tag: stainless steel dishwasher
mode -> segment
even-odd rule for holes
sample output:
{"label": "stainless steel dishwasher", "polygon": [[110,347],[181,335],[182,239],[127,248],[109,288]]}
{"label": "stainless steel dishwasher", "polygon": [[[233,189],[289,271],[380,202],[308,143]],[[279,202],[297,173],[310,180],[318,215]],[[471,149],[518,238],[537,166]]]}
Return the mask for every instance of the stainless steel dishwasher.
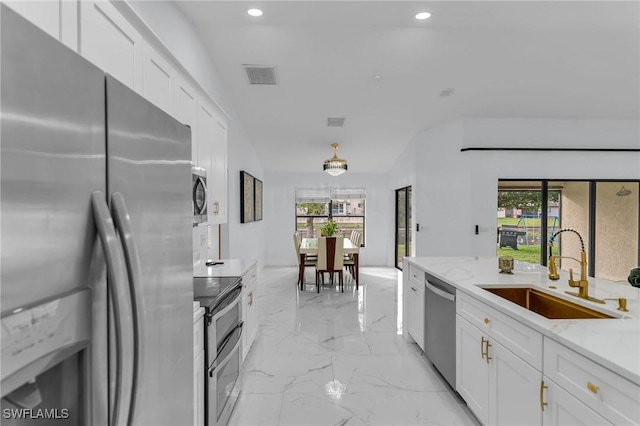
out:
{"label": "stainless steel dishwasher", "polygon": [[456,291],[454,287],[439,279],[426,273],[425,286],[425,354],[442,375],[455,390],[456,383],[456,308],[455,303]]}

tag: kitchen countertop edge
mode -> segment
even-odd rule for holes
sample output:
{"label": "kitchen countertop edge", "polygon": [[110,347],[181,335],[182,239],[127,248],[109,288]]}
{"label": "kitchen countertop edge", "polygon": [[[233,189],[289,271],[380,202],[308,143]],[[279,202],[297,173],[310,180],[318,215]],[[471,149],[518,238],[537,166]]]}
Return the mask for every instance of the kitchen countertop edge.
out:
{"label": "kitchen countertop edge", "polygon": [[194,277],[231,277],[242,276],[248,272],[250,268],[257,264],[256,259],[220,259],[220,261],[225,263],[221,265],[206,266],[204,261],[194,262],[193,269]]}

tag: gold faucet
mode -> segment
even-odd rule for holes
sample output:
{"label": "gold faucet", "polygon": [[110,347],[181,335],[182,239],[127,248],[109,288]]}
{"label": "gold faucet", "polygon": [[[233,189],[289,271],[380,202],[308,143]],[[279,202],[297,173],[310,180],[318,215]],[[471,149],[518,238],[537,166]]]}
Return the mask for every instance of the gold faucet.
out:
{"label": "gold faucet", "polygon": [[[568,281],[569,287],[578,288],[578,292],[566,291],[567,294],[573,295],[584,299],[603,304],[605,303],[604,301],[590,296],[588,294],[587,260],[586,252],[584,246],[584,242],[580,234],[575,229],[569,228],[558,230],[549,240],[548,246],[549,248],[549,260],[548,264],[549,272],[549,279],[554,280],[558,280],[559,276],[555,262],[555,259],[567,258],[575,261],[580,264],[580,278],[578,281],[574,280],[573,269],[569,270],[570,277]],[[580,260],[572,257],[564,256],[553,256],[552,253],[553,242],[556,236],[563,232],[572,232],[579,236],[581,247],[581,253]]]}

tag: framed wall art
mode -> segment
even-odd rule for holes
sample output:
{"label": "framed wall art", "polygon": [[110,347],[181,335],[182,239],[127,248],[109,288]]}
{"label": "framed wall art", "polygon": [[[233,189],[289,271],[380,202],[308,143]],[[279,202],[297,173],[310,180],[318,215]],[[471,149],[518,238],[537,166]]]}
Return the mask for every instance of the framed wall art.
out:
{"label": "framed wall art", "polygon": [[254,217],[255,221],[259,221],[263,219],[263,182],[256,178],[254,181]]}
{"label": "framed wall art", "polygon": [[244,171],[240,171],[240,219],[241,223],[247,223],[255,221],[255,201],[254,197],[255,195],[254,190],[255,178],[250,174]]}

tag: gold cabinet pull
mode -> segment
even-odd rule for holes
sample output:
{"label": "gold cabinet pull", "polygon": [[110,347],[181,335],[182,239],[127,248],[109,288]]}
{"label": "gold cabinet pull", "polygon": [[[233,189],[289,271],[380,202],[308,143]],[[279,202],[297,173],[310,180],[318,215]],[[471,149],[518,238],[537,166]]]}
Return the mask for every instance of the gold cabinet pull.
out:
{"label": "gold cabinet pull", "polygon": [[481,354],[482,358],[486,360],[487,364],[488,364],[490,359],[492,359],[493,358],[489,356],[489,348],[491,345],[488,339],[485,339],[482,335],[481,338]]}
{"label": "gold cabinet pull", "polygon": [[540,401],[541,411],[545,412],[544,411],[544,407],[548,405],[548,403],[544,402],[544,390],[549,388],[544,384],[544,380],[541,380],[540,389]]}
{"label": "gold cabinet pull", "polygon": [[492,345],[489,342],[488,338],[486,341],[486,350],[485,355],[486,353],[486,360],[488,365],[489,363],[489,361],[493,358],[489,356],[489,347]]}
{"label": "gold cabinet pull", "polygon": [[411,290],[415,292],[417,291],[417,289],[413,287],[411,287]]}
{"label": "gold cabinet pull", "polygon": [[587,387],[592,393],[597,394],[599,390],[599,387],[595,385],[591,382],[588,382],[587,385]]}
{"label": "gold cabinet pull", "polygon": [[250,301],[249,299],[248,305],[251,306],[252,306],[253,302],[253,292],[250,292],[249,295],[248,294]]}
{"label": "gold cabinet pull", "polygon": [[484,318],[484,323],[487,324],[489,324],[491,320],[487,317]]}

